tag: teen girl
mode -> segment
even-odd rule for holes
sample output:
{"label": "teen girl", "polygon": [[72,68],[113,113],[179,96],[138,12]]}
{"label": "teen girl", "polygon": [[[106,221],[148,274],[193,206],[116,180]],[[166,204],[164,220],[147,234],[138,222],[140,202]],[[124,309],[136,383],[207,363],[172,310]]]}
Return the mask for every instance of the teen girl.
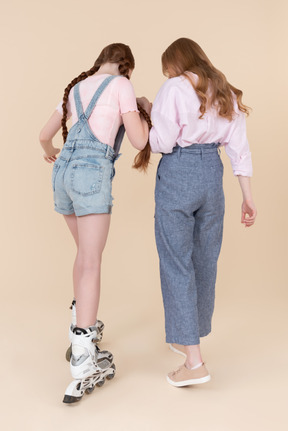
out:
{"label": "teen girl", "polygon": [[249,178],[252,174],[251,157],[246,135],[245,115],[249,111],[242,103],[242,92],[228,83],[224,75],[213,66],[201,48],[192,40],[183,37],[172,43],[162,55],[163,73],[169,78],[160,89],[152,108],[152,119],[153,127],[149,138],[152,151],[163,154],[157,170],[155,197],[156,204],[155,219],[155,234],[160,263],[161,283],[165,313],[166,340],[173,350],[186,356],[185,364],[167,375],[168,382],[176,387],[207,382],[211,378],[203,362],[200,349],[200,338],[209,334],[211,330],[211,321],[214,305],[217,260],[220,252],[222,237],[224,209],[224,197],[222,185],[223,167],[219,154],[219,146],[224,146],[231,161],[234,173],[238,178],[243,197],[241,222],[247,227],[252,226],[256,216],[256,209],[252,197]]}
{"label": "teen girl", "polygon": [[[40,142],[45,152],[44,159],[49,163],[54,162],[52,178],[54,196],[55,210],[63,215],[77,246],[77,253],[73,270],[74,295],[76,302],[76,324],[71,326],[72,354],[70,364],[72,376],[75,380],[68,387],[63,401],[67,403],[78,401],[85,391],[90,393],[96,385],[101,386],[107,378],[113,378],[115,370],[112,354],[106,351],[100,352],[93,342],[99,338],[99,331],[103,329],[97,320],[97,312],[99,303],[101,258],[108,234],[112,207],[111,184],[115,172],[114,166],[123,132],[123,124],[131,144],[140,151],[144,148],[148,140],[148,124],[139,114],[133,87],[129,80],[135,64],[130,47],[117,42],[104,48],[90,70],[82,73],[65,88],[63,100],[40,133]],[[61,127],[65,144],[59,157],[55,156],[61,151],[53,146],[52,140]],[[71,117],[73,126],[67,134],[66,120]]]}

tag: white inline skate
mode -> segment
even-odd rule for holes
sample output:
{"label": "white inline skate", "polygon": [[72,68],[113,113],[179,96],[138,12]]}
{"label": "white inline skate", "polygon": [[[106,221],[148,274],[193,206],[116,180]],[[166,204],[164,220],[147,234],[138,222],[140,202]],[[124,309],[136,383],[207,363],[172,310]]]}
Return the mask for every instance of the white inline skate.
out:
{"label": "white inline skate", "polygon": [[[66,359],[69,363],[71,356],[71,352],[72,352],[71,348],[71,344],[73,332],[73,330],[76,326],[76,301],[77,300],[73,299],[70,309],[72,310],[72,315],[71,324],[69,328],[69,335],[70,345],[67,350],[66,353]],[[103,338],[104,324],[101,320],[96,320],[95,327],[96,327],[97,335],[95,339],[94,343],[99,343],[102,339]]]}
{"label": "white inline skate", "polygon": [[74,327],[72,335],[72,355],[70,361],[70,368],[72,376],[74,379],[66,389],[63,402],[70,404],[79,401],[85,393],[90,394],[95,388],[95,386],[101,386],[105,383],[105,379],[111,380],[114,377],[116,368],[113,362],[113,357],[112,353],[105,351],[100,352],[99,348],[95,343],[95,339],[97,336],[97,330],[95,326],[83,329],[83,328]]}

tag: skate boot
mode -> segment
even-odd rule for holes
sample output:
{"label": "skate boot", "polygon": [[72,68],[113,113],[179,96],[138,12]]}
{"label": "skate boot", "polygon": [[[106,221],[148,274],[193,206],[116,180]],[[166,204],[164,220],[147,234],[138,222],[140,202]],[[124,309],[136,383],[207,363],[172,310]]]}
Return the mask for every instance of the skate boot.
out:
{"label": "skate boot", "polygon": [[94,341],[97,336],[97,331],[95,326],[83,329],[76,327],[73,329],[72,340],[72,354],[70,362],[70,369],[73,379],[74,379],[66,389],[63,402],[70,404],[79,401],[85,393],[90,394],[95,388],[95,386],[101,386],[105,383],[105,379],[111,380],[114,377],[116,368],[113,362],[113,355],[107,351],[100,351],[97,345],[95,345]]}
{"label": "skate boot", "polygon": [[[74,327],[76,327],[76,301],[77,300],[73,299],[70,309],[72,310],[72,319],[71,324],[69,328],[69,335],[70,345],[67,350],[65,356],[67,361],[69,362],[71,357],[71,343],[73,331]],[[95,326],[97,331],[97,335],[94,342],[97,343],[101,341],[103,337],[104,323],[100,320],[96,320]]]}

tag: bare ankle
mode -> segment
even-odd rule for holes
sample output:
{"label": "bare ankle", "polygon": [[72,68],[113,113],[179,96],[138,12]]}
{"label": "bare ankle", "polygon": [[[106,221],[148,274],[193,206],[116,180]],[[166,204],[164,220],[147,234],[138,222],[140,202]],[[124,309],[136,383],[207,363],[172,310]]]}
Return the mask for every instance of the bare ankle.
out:
{"label": "bare ankle", "polygon": [[199,367],[203,364],[202,360],[200,361],[198,360],[194,361],[190,361],[186,360],[184,365],[185,365],[186,368],[191,370],[192,369],[198,368]]}
{"label": "bare ankle", "polygon": [[193,345],[189,346],[185,346],[186,354],[186,359],[185,366],[190,369],[191,369],[199,364],[202,364],[203,362],[200,347],[200,345]]}

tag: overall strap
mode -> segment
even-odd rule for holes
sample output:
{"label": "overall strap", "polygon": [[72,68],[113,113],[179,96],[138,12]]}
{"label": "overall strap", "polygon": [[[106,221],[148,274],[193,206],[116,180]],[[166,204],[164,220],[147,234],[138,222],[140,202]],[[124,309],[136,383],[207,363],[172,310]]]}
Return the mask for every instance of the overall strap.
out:
{"label": "overall strap", "polygon": [[87,120],[88,120],[99,98],[105,89],[113,79],[119,76],[120,75],[112,75],[104,79],[104,80],[101,84],[96,91],[89,104],[85,112],[85,116]]}
{"label": "overall strap", "polygon": [[79,87],[81,81],[74,86],[74,98],[77,112],[78,120],[83,113],[83,110],[82,103],[80,98]]}
{"label": "overall strap", "polygon": [[115,157],[117,157],[119,153],[123,138],[124,138],[125,130],[125,129],[124,125],[121,125],[116,136],[113,148],[114,149]]}

